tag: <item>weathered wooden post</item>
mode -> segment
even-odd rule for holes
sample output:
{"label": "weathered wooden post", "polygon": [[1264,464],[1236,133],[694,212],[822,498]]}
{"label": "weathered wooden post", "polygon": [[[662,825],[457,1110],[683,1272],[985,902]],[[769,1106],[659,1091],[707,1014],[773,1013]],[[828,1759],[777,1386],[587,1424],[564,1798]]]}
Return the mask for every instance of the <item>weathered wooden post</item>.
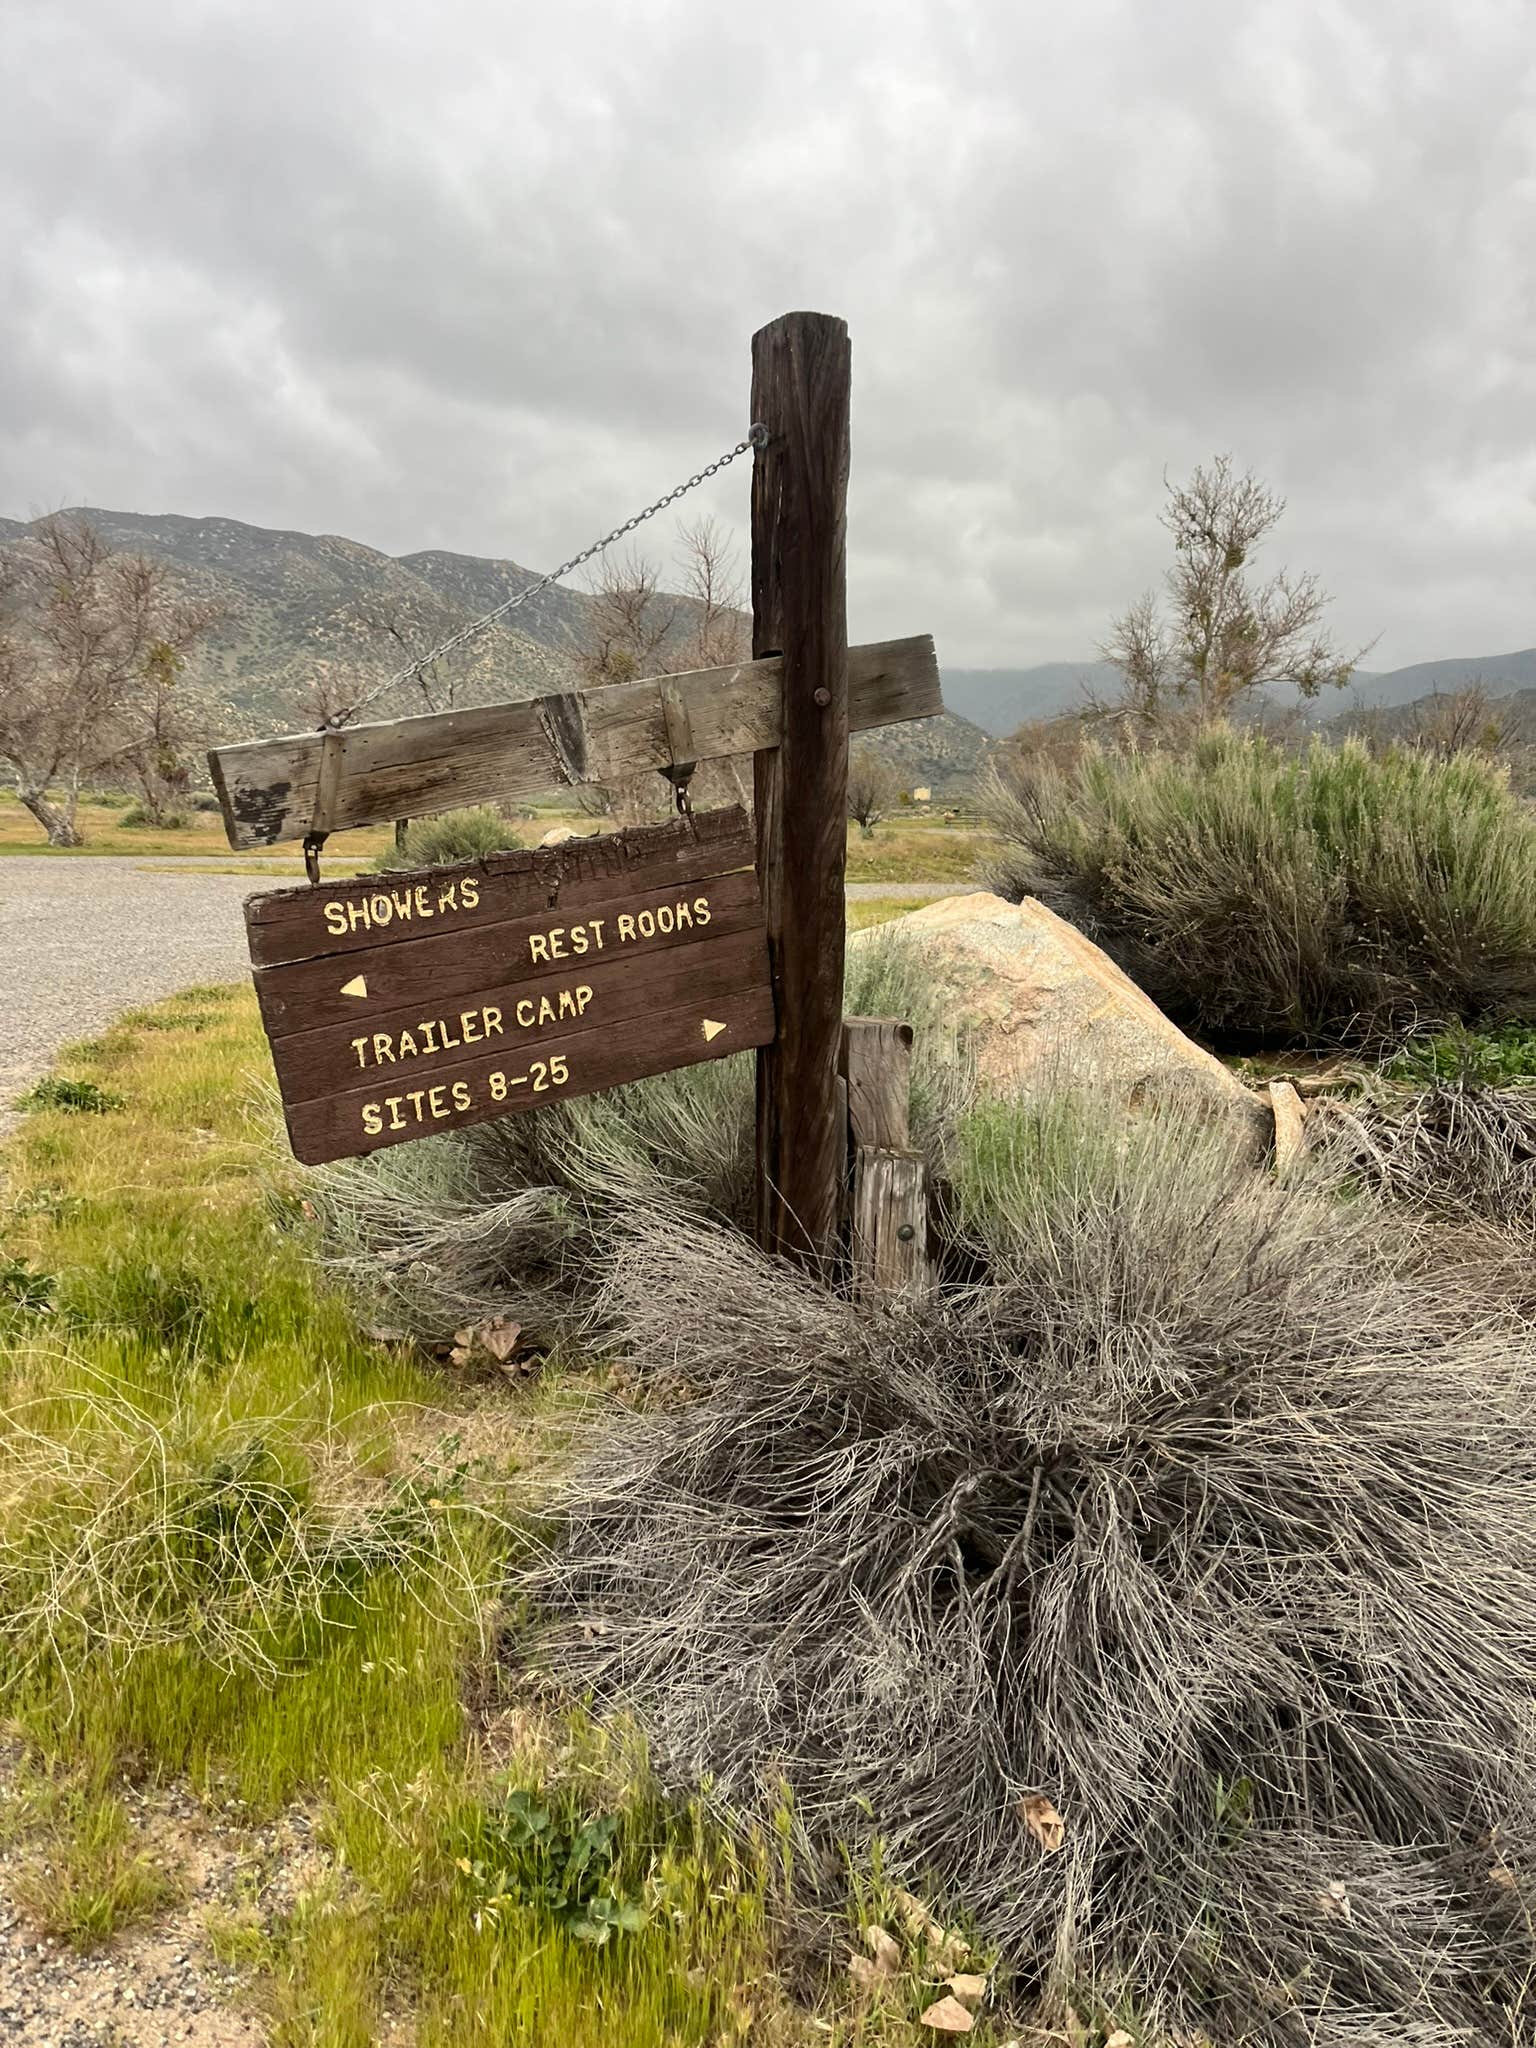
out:
{"label": "weathered wooden post", "polygon": [[909,1146],[909,1102],[913,1026],[893,1018],[847,1018],[842,1027],[840,1066],[846,1085],[848,1138],[852,1174],[849,1224],[851,1276],[854,1293],[863,1300],[920,1299],[932,1290],[934,1276],[929,1246],[927,1173],[923,1157]]}
{"label": "weathered wooden post", "polygon": [[847,324],[832,316],[800,311],[778,319],[754,335],[751,417],[769,430],[754,464],[751,526],[754,657],[782,656],[782,728],[778,745],[755,754],[756,843],[779,1025],[777,1040],[759,1050],[757,1073],[757,1236],[764,1249],[807,1262],[825,1263],[836,1251],[846,1160],[846,1128],[838,1073],[845,949],[846,793],[849,728],[845,547],[851,368]]}

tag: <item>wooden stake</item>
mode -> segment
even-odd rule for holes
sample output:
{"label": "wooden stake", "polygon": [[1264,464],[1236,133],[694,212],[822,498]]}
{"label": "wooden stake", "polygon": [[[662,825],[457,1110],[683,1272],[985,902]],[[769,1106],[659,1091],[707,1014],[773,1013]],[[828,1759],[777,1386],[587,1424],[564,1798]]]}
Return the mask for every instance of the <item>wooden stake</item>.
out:
{"label": "wooden stake", "polygon": [[851,361],[846,323],[830,316],[800,311],[774,321],[754,336],[751,417],[769,430],[753,466],[752,527],[753,656],[778,653],[784,663],[781,743],[754,758],[759,867],[780,1029],[776,1043],[759,1051],[757,1079],[757,1235],[765,1249],[810,1263],[829,1261],[835,1249],[846,1148],[846,1116],[840,1113],[838,1064],[844,969],[848,706],[845,548]]}

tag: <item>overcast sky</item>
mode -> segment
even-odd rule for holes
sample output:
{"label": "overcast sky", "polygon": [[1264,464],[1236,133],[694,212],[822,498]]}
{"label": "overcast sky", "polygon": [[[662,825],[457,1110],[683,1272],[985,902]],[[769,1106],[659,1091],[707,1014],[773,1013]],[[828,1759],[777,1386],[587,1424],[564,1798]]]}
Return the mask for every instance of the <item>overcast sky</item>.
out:
{"label": "overcast sky", "polygon": [[[1323,576],[1342,638],[1379,641],[1369,666],[1530,646],[1536,633],[1536,6],[1525,0],[779,0],[769,9],[716,0],[154,0],[0,0],[0,512],[23,517],[66,503],[223,516],[350,536],[393,552],[440,546],[548,567],[716,454],[745,428],[751,330],[798,305],[844,314],[855,343],[849,623],[856,639],[932,630],[950,664],[1005,665],[1090,657],[1112,614],[1162,571],[1161,478],[1226,449],[1290,499],[1273,557]],[[747,505],[745,461],[711,486],[707,506],[739,526]]]}

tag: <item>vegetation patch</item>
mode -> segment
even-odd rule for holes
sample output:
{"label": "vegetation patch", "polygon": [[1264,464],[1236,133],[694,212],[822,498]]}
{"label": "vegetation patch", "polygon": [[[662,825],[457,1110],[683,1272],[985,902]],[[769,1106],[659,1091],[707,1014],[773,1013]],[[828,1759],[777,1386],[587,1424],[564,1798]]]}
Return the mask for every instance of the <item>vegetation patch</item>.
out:
{"label": "vegetation patch", "polygon": [[125,1105],[121,1096],[89,1079],[46,1076],[18,1100],[18,1108],[28,1112],[52,1110],[72,1115],[98,1115],[120,1110]]}
{"label": "vegetation patch", "polygon": [[493,853],[519,847],[522,842],[516,830],[495,806],[486,805],[451,811],[411,822],[397,844],[384,851],[373,864],[380,871],[423,868],[480,859]]}
{"label": "vegetation patch", "polygon": [[1511,791],[1505,770],[1480,755],[1435,756],[1397,747],[1373,756],[1359,741],[1291,750],[1261,734],[1215,728],[1181,751],[1085,750],[1075,765],[994,781],[986,807],[1004,842],[989,871],[993,885],[1012,900],[1041,893],[1106,948],[1178,1023],[1224,1046],[1339,1045],[1380,1049],[1454,1023],[1529,1025],[1536,1016],[1536,816]]}

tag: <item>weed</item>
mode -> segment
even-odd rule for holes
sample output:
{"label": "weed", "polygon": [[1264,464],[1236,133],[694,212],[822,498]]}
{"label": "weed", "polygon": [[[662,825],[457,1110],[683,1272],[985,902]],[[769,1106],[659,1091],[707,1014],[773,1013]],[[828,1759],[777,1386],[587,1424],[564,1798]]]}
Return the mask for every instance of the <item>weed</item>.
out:
{"label": "weed", "polygon": [[78,1801],[62,1802],[57,1817],[40,1841],[30,1845],[11,1884],[16,1904],[31,1922],[43,1932],[78,1949],[94,1948],[125,1928],[155,1917],[182,1894],[177,1874],[146,1850],[136,1846],[121,1803],[97,1791]]}
{"label": "weed", "polygon": [[0,1260],[0,1324],[9,1316],[36,1316],[49,1314],[53,1306],[57,1282],[54,1275],[38,1271],[23,1260]]}
{"label": "weed", "polygon": [[28,1112],[55,1110],[68,1114],[104,1114],[122,1109],[125,1103],[121,1096],[103,1088],[93,1081],[48,1075],[17,1101],[17,1107]]}

